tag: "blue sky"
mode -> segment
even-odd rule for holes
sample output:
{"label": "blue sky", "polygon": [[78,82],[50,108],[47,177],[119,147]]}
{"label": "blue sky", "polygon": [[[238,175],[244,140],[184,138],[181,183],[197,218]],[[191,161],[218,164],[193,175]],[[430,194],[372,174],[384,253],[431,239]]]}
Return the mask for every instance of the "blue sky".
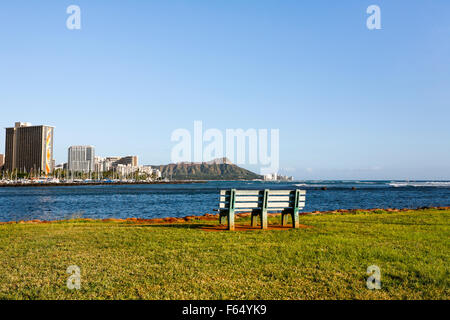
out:
{"label": "blue sky", "polygon": [[[168,163],[174,143],[170,141],[171,133],[178,128],[193,130],[193,121],[202,120],[204,128],[280,129],[280,172],[302,179],[450,179],[450,9],[450,1],[434,1],[297,1],[234,0],[136,1],[23,1],[18,0],[0,3],[0,126],[11,127],[16,120],[55,126],[55,158],[58,163],[67,161],[67,148],[71,145],[88,144],[96,146],[98,156],[137,154],[143,164]],[[366,29],[367,7],[373,3],[381,7],[382,30]],[[82,30],[66,29],[66,8],[72,4],[80,5]],[[4,149],[4,129],[0,133],[0,154]]]}

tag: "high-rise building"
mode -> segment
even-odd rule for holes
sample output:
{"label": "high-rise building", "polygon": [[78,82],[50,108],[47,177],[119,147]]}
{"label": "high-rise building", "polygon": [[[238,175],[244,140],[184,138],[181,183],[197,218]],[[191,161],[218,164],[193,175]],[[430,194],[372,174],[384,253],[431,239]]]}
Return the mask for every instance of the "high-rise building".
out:
{"label": "high-rise building", "polygon": [[2,170],[4,165],[4,155],[2,154],[0,154],[0,170]]}
{"label": "high-rise building", "polygon": [[71,146],[68,151],[68,170],[76,172],[94,172],[95,168],[95,148],[92,146]]}
{"label": "high-rise building", "polygon": [[95,171],[104,172],[113,170],[117,169],[118,166],[125,166],[133,168],[138,168],[138,157],[136,156],[129,156],[123,157],[115,156],[113,157],[109,156],[111,157],[106,157],[104,158],[100,157],[96,157],[95,162]]}
{"label": "high-rise building", "polygon": [[138,165],[138,157],[136,156],[127,156],[121,158],[117,161],[114,163],[118,165],[120,164],[123,165],[129,165],[135,167],[139,166]]}
{"label": "high-rise building", "polygon": [[5,159],[5,164],[4,169],[11,171],[16,170],[30,172],[44,172],[47,174],[51,173],[53,169],[53,147],[54,127],[42,125],[38,126],[33,126],[29,123],[16,122],[14,127],[10,128],[6,128]]}

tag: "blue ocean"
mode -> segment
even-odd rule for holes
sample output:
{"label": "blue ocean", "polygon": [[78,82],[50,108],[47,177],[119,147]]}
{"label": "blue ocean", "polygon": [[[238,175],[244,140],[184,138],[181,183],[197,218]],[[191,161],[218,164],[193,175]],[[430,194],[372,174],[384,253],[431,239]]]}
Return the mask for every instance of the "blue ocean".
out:
{"label": "blue ocean", "polygon": [[450,206],[450,181],[313,181],[291,182],[226,182],[222,181],[188,184],[134,185],[120,185],[49,187],[10,187],[0,188],[0,222],[27,220],[57,220],[78,217],[98,219],[111,218],[141,218],[182,217],[190,215],[202,215],[206,213],[214,213],[213,209],[218,207],[219,189],[302,189],[307,190],[305,211],[323,211],[341,209],[398,208],[412,208],[436,206]]}

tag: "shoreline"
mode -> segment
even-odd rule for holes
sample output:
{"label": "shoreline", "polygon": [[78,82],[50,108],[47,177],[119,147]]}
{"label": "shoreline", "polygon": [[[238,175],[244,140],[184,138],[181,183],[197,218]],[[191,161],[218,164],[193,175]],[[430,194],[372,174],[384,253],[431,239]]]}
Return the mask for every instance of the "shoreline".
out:
{"label": "shoreline", "polygon": [[[17,224],[48,224],[64,222],[124,222],[143,224],[171,224],[184,223],[196,221],[207,221],[218,220],[219,215],[207,213],[203,215],[194,215],[182,217],[175,217],[153,218],[149,219],[141,218],[107,218],[101,219],[81,218],[54,220],[41,220],[37,219],[31,220],[25,220],[0,222],[0,225]],[[313,215],[335,214],[344,213],[375,213],[379,211],[389,212],[387,213],[401,212],[425,210],[450,210],[450,206],[445,207],[430,207],[408,208],[383,208],[361,209],[341,209],[329,211],[323,211],[303,212],[299,213],[300,216]],[[235,215],[235,220],[250,217],[251,213],[249,211],[245,213],[239,213]],[[280,215],[282,213],[269,213],[267,217],[275,217]]]}
{"label": "shoreline", "polygon": [[[60,187],[69,186],[78,186],[101,185],[109,185],[107,186],[116,185],[137,185],[172,184],[198,184],[210,182],[238,182],[261,181],[259,180],[217,180],[209,179],[207,180],[181,180],[161,181],[157,181],[125,182],[83,182],[61,183],[25,183],[27,184],[19,183],[14,183],[8,184],[4,183],[0,183],[0,188],[13,187],[55,187],[62,186]],[[260,182],[265,182],[264,180]]]}
{"label": "shoreline", "polygon": [[203,183],[206,181],[194,180],[179,180],[175,181],[165,181],[143,182],[93,182],[85,183],[81,182],[73,183],[37,183],[23,184],[19,183],[15,184],[0,184],[0,188],[15,187],[13,188],[22,187],[59,187],[82,186],[94,186],[105,185],[109,186],[118,185],[155,185],[159,184],[163,185],[172,184],[188,184]]}

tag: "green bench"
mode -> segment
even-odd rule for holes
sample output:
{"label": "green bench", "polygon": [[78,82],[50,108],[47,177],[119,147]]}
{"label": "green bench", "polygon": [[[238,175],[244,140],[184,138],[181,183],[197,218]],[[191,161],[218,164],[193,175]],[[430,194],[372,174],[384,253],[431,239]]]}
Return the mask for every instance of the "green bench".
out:
{"label": "green bench", "polygon": [[281,213],[281,226],[286,225],[288,215],[292,216],[293,228],[299,228],[299,211],[303,209],[305,205],[306,195],[306,190],[295,190],[240,190],[233,189],[229,190],[220,190],[219,215],[219,220],[220,224],[224,224],[225,218],[228,222],[228,230],[235,230],[235,213],[240,212],[251,212],[251,223],[253,227],[257,226],[257,218],[259,218],[261,229],[267,229],[267,216],[268,212],[274,212]]}

